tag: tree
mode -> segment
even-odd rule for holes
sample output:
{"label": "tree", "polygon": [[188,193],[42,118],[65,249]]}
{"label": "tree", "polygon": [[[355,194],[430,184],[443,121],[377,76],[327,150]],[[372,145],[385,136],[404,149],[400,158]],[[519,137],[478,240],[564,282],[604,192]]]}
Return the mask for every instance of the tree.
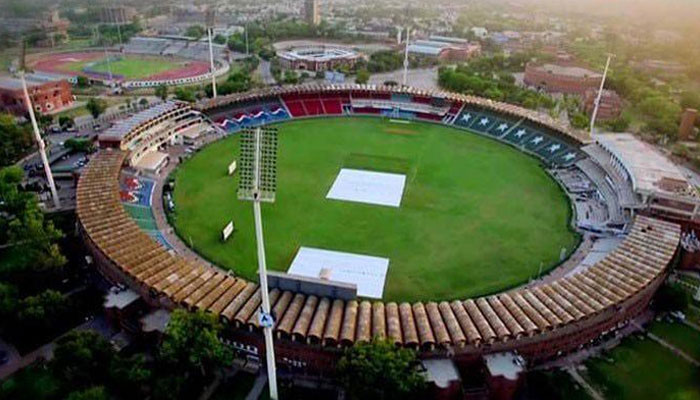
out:
{"label": "tree", "polygon": [[425,385],[424,379],[418,368],[418,362],[415,351],[398,347],[387,341],[374,339],[371,343],[358,344],[347,350],[338,363],[338,374],[352,399],[382,399],[386,400],[420,398]]}
{"label": "tree", "polygon": [[95,386],[87,389],[71,392],[66,398],[66,400],[109,400],[110,398],[107,393],[103,386]]}
{"label": "tree", "polygon": [[29,151],[33,144],[31,128],[28,124],[22,125],[16,124],[14,116],[4,113],[0,113],[0,167],[10,165],[15,162],[21,157]]}
{"label": "tree", "polygon": [[128,358],[117,355],[110,370],[111,377],[110,381],[112,390],[126,399],[146,398],[146,388],[150,383],[154,373],[147,366],[144,354],[137,354]]}
{"label": "tree", "polygon": [[80,139],[76,138],[70,138],[64,142],[64,147],[74,152],[91,152],[95,149],[91,139],[84,138]]}
{"label": "tree", "polygon": [[191,88],[183,87],[179,87],[175,89],[175,97],[177,100],[184,101],[192,103],[196,101],[196,97],[194,92]]}
{"label": "tree", "polygon": [[33,334],[40,334],[55,330],[56,323],[65,317],[70,308],[68,298],[59,292],[49,289],[35,296],[29,296],[21,300],[18,306],[15,319],[22,329]]}
{"label": "tree", "polygon": [[64,116],[59,116],[58,121],[59,125],[63,128],[75,126],[74,119],[68,116],[62,115]]}
{"label": "tree", "polygon": [[220,341],[218,335],[222,328],[215,316],[200,311],[192,313],[181,309],[173,311],[162,345],[160,349],[161,360],[187,375],[197,375],[201,377],[210,376],[213,372],[229,365],[232,359],[232,351]]}
{"label": "tree", "polygon": [[89,80],[87,77],[80,75],[78,75],[76,79],[76,86],[82,88],[88,87],[90,84]]}
{"label": "tree", "polygon": [[40,209],[36,196],[32,193],[21,189],[20,185],[23,178],[23,171],[18,167],[10,167],[0,170],[0,216],[0,243],[9,244],[15,259],[13,263],[0,264],[0,279],[10,280],[14,279],[32,282],[52,279],[51,273],[66,264],[66,258],[61,254],[56,241],[62,237],[62,233],[54,227],[53,223],[44,219],[44,215]]}
{"label": "tree", "polygon": [[104,113],[107,107],[107,105],[105,101],[99,98],[95,97],[91,97],[88,101],[86,105],[87,110],[88,110],[94,119],[97,119],[100,115]]}
{"label": "tree", "polygon": [[112,363],[115,357],[114,351],[109,342],[96,332],[83,330],[75,330],[62,337],[57,341],[51,366],[55,374],[67,387],[76,388],[87,388],[102,384],[107,381]]}
{"label": "tree", "polygon": [[370,73],[365,69],[362,69],[357,71],[355,82],[359,84],[365,84],[369,82],[370,77]]}
{"label": "tree", "polygon": [[0,319],[6,320],[12,315],[13,315],[18,306],[17,290],[12,284],[0,282]]}
{"label": "tree", "polygon": [[149,102],[148,101],[146,98],[141,98],[138,103],[139,103],[139,105],[143,107],[143,106],[147,106]]}
{"label": "tree", "polygon": [[403,56],[398,52],[390,50],[384,50],[373,53],[370,57],[367,67],[368,71],[373,73],[393,71],[401,68],[403,64]]}
{"label": "tree", "polygon": [[167,100],[168,96],[168,88],[165,84],[161,84],[155,88],[155,95],[160,98],[164,101]]}
{"label": "tree", "polygon": [[220,34],[218,34],[211,40],[215,43],[218,44],[223,45],[227,43],[227,41],[226,37]]}
{"label": "tree", "polygon": [[205,28],[203,26],[199,25],[191,25],[193,26],[189,26],[185,32],[185,36],[187,36],[196,40],[200,39],[206,32]]}

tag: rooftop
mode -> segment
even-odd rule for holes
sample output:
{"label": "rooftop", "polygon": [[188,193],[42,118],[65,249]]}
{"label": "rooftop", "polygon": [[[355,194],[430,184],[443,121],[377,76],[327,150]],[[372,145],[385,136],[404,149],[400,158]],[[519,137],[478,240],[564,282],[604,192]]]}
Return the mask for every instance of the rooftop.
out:
{"label": "rooftop", "polygon": [[141,295],[129,289],[124,290],[114,291],[110,290],[107,295],[105,300],[104,307],[107,308],[112,308],[123,309],[139,299]]}
{"label": "rooftop", "polygon": [[295,48],[285,51],[278,52],[279,56],[289,59],[309,60],[318,61],[326,61],[343,58],[353,58],[358,57],[358,53],[350,49],[338,47],[312,46]]}
{"label": "rooftop", "polygon": [[99,135],[99,140],[110,139],[116,139],[120,140],[128,134],[133,129],[146,122],[183,106],[182,103],[172,101],[168,101],[156,105],[145,110],[137,113],[127,118],[117,122],[103,133]]}
{"label": "rooftop", "polygon": [[601,146],[617,156],[632,176],[634,190],[650,193],[657,192],[669,194],[679,194],[678,187],[690,188],[689,182],[676,165],[651,145],[642,141],[631,134],[623,133],[617,134],[603,134],[597,135],[597,139]]}
{"label": "rooftop", "polygon": [[427,372],[426,380],[433,383],[440,388],[445,388],[449,387],[451,382],[461,381],[461,378],[453,360],[449,359],[426,359],[421,362]]}
{"label": "rooftop", "polygon": [[164,333],[170,320],[170,312],[164,309],[158,309],[152,312],[151,312],[140,319],[144,332],[155,332],[155,331]]}
{"label": "rooftop", "polygon": [[524,360],[517,354],[510,352],[504,353],[493,353],[484,356],[485,362],[491,376],[502,376],[507,379],[512,380],[516,380],[518,376],[523,370]]}
{"label": "rooftop", "polygon": [[566,66],[554,64],[544,64],[536,68],[543,69],[547,72],[554,74],[559,75],[574,77],[581,77],[602,78],[602,74],[582,67],[572,66]]}

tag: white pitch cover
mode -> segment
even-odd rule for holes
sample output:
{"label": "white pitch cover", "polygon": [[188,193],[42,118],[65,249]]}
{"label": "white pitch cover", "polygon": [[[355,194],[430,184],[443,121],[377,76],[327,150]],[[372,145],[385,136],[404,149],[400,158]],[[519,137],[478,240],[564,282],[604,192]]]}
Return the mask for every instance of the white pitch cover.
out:
{"label": "white pitch cover", "polygon": [[406,179],[406,175],[342,168],[326,197],[327,199],[331,199],[348,201],[395,207],[399,207],[402,199]]}
{"label": "white pitch cover", "polygon": [[386,276],[390,259],[371,256],[305,247],[300,247],[287,273],[306,277],[319,278],[322,270],[330,271],[330,281],[334,281],[353,284],[357,285],[358,296],[378,299],[382,298]]}

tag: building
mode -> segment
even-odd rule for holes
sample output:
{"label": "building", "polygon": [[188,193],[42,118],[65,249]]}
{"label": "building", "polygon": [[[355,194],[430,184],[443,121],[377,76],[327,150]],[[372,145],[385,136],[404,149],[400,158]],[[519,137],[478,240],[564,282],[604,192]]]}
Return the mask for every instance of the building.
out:
{"label": "building", "polygon": [[488,36],[488,31],[486,28],[482,27],[473,27],[469,30],[474,36],[475,37],[479,39],[486,39]]}
{"label": "building", "polygon": [[127,163],[132,166],[153,173],[158,173],[169,161],[168,155],[160,150],[170,145],[190,143],[195,140],[204,132],[211,128],[207,119],[184,102],[169,101],[154,106],[116,123],[97,137],[101,148],[115,148],[127,152]]}
{"label": "building", "polygon": [[429,40],[418,40],[408,45],[408,52],[413,55],[425,57],[432,57],[440,60],[457,61],[464,61],[481,54],[481,45],[477,43],[472,43],[465,39],[439,36],[431,36]]}
{"label": "building", "polygon": [[606,163],[610,165],[615,175],[623,175],[632,185],[632,189],[641,200],[640,204],[636,208],[644,209],[651,213],[676,220],[695,221],[700,221],[700,196],[697,190],[688,180],[682,171],[670,160],[650,144],[642,141],[633,135],[625,133],[597,134],[597,144],[605,150]]}
{"label": "building", "polygon": [[585,92],[592,89],[597,90],[602,79],[602,74],[590,70],[579,66],[555,64],[545,64],[539,65],[531,63],[526,65],[524,77],[524,83],[531,87],[551,93],[557,93],[579,95],[583,96]]}
{"label": "building", "polygon": [[66,19],[61,19],[58,10],[54,9],[44,13],[40,19],[37,22],[36,27],[46,34],[46,39],[39,42],[40,45],[47,46],[53,46],[68,39],[68,29],[71,23]]}
{"label": "building", "polygon": [[362,55],[348,48],[337,46],[308,46],[291,48],[277,52],[280,61],[280,65],[284,68],[291,69],[313,71],[323,71],[334,70],[342,67],[349,68],[353,68]]}
{"label": "building", "polygon": [[[74,97],[71,90],[71,86],[67,80],[56,77],[52,77],[46,74],[28,74],[26,77],[27,88],[35,110],[44,114],[49,114],[60,111],[73,105]],[[24,95],[21,80],[13,77],[0,77],[0,110],[10,113],[17,116],[22,116],[27,113]]]}
{"label": "building", "polygon": [[305,0],[304,5],[304,13],[306,22],[310,25],[319,25],[321,21],[319,0]]}
{"label": "building", "polygon": [[[615,91],[606,89],[604,89],[601,95],[600,103],[597,115],[597,120],[605,121],[606,120],[614,119],[620,116],[622,109],[622,101],[619,95]],[[585,112],[590,115],[592,114],[595,107],[595,102],[599,90],[591,89],[585,92],[583,100],[583,107]]]}

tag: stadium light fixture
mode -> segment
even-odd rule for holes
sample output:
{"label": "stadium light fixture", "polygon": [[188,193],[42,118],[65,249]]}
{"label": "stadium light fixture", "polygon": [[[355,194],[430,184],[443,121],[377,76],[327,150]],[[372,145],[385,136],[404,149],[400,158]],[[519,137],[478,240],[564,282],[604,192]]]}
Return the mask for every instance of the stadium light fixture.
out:
{"label": "stadium light fixture", "polygon": [[264,330],[266,357],[270,398],[274,400],[278,399],[276,372],[273,337],[272,331],[275,321],[270,312],[270,304],[268,288],[261,211],[261,202],[274,202],[276,190],[277,128],[259,127],[246,129],[241,132],[241,146],[239,166],[240,176],[237,196],[241,200],[253,202],[259,272],[262,307],[259,313],[259,321]]}

